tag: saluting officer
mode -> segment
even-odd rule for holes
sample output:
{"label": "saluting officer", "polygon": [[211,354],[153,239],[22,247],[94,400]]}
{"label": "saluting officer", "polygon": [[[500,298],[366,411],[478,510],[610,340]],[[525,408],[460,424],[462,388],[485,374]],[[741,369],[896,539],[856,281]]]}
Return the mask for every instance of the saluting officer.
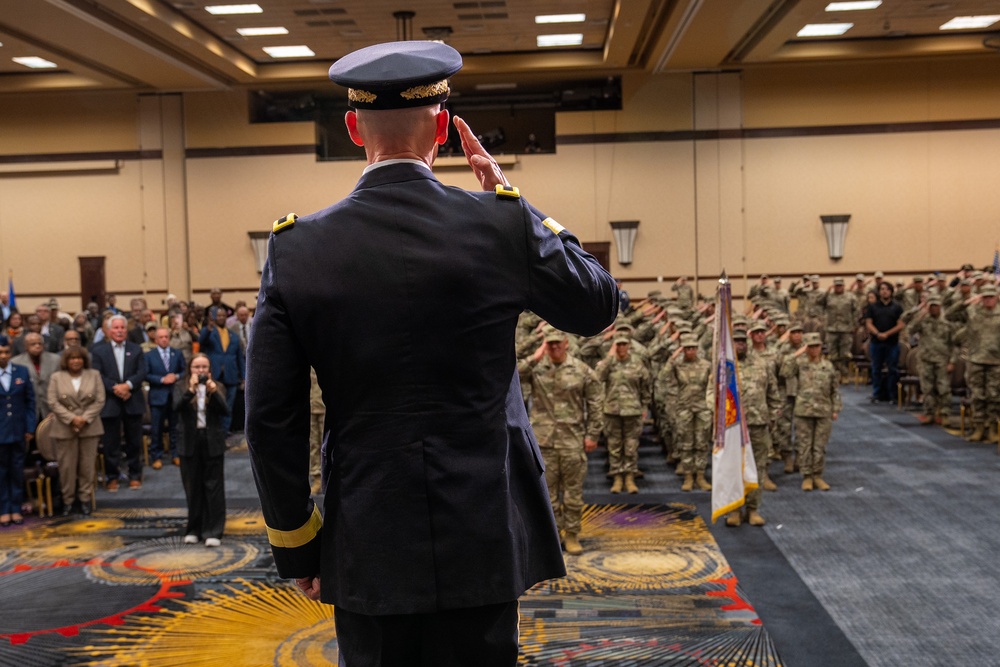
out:
{"label": "saluting officer", "polygon": [[[476,193],[442,185],[430,170],[439,146],[448,140],[449,113],[441,107],[449,92],[449,78],[462,67],[461,55],[446,45],[423,40],[371,46],[341,58],[330,69],[331,80],[348,88],[347,130],[353,142],[365,148],[368,164],[353,192],[338,204],[300,219],[290,214],[273,225],[248,355],[247,438],[265,522],[279,576],[290,578],[311,598],[334,604],[339,652],[347,665],[514,665],[517,658],[517,598],[536,582],[564,575],[565,567],[543,473],[543,460],[527,419],[516,373],[514,335],[519,314],[527,309],[563,330],[591,336],[611,324],[619,308],[619,291],[614,281],[562,226],[525,202],[463,121],[455,122],[469,164],[486,193]],[[309,498],[309,367],[314,365],[325,403],[324,513]]]}

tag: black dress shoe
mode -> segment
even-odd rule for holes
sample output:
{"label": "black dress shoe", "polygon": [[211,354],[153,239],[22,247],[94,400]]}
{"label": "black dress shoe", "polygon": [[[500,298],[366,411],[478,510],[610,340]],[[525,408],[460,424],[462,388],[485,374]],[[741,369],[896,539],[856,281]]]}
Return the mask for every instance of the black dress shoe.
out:
{"label": "black dress shoe", "polygon": [[63,508],[61,514],[62,517],[70,516],[72,513],[72,506],[67,504]]}
{"label": "black dress shoe", "polygon": [[91,515],[91,508],[90,504],[81,504],[81,511],[82,515],[87,516]]}

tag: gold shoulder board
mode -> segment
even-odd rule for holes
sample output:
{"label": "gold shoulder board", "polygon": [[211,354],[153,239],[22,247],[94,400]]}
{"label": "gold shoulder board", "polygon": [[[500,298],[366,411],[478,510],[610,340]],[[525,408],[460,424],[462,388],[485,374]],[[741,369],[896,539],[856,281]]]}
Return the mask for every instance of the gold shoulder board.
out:
{"label": "gold shoulder board", "polygon": [[289,214],[277,220],[273,224],[272,233],[277,233],[282,230],[293,226],[298,216],[293,213],[289,213]]}
{"label": "gold shoulder board", "polygon": [[495,192],[498,199],[508,199],[515,200],[520,199],[520,196],[518,188],[514,186],[506,187],[502,184],[498,184],[495,188]]}

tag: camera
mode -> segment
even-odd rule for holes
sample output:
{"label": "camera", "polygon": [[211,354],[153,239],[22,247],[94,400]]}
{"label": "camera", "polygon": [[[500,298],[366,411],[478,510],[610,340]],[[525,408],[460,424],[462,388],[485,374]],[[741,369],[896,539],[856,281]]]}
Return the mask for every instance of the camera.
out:
{"label": "camera", "polygon": [[206,384],[209,378],[210,377],[206,374],[199,374],[198,379],[198,383],[201,384]]}

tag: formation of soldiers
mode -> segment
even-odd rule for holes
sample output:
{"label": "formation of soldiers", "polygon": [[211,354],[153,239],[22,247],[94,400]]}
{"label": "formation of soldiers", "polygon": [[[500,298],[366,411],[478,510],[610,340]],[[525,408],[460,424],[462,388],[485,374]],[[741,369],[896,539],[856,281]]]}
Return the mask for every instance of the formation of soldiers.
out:
{"label": "formation of soldiers", "polygon": [[[568,554],[580,553],[579,531],[587,452],[594,450],[601,435],[607,440],[611,493],[638,493],[638,443],[645,424],[651,424],[670,464],[675,464],[683,492],[712,490],[707,474],[712,441],[711,352],[715,303],[697,299],[688,279],[682,278],[671,286],[672,297],[653,290],[642,303],[632,304],[605,333],[581,339],[557,331],[530,313],[523,314],[516,334],[522,389],[545,461],[550,496]],[[764,276],[747,292],[747,315],[734,317],[734,337],[739,361],[742,398],[762,490],[777,491],[769,464],[778,460],[785,475],[800,474],[802,491],[830,489],[824,477],[826,443],[842,407],[839,385],[847,381],[850,365],[864,345],[864,307],[874,300],[881,272],[870,279],[859,273],[852,282],[836,277],[823,289],[819,275],[806,275],[783,289],[781,278]],[[905,340],[919,349],[923,400],[922,424],[947,422],[952,401],[952,375],[959,360],[964,360],[972,399],[974,429],[970,439],[995,438],[1000,413],[1000,313],[993,276],[964,267],[955,277],[916,276],[893,293],[904,308]],[[761,510],[761,491],[749,494],[745,508],[727,516],[727,525],[766,525]]]}

